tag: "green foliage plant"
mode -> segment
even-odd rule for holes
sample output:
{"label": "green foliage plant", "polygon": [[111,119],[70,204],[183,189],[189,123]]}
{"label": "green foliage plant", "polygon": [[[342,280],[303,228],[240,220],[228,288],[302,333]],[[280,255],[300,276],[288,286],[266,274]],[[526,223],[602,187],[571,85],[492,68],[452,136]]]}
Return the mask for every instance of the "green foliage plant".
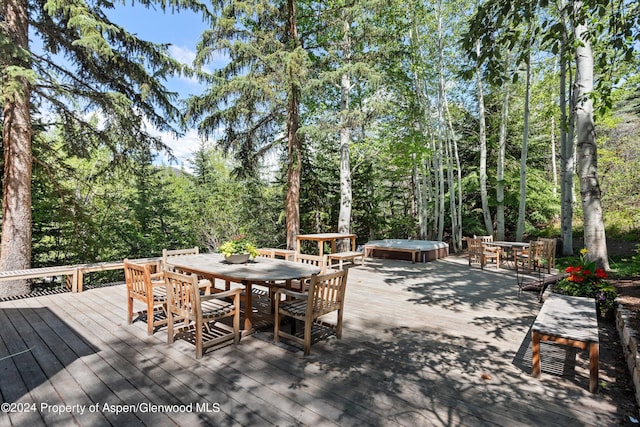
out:
{"label": "green foliage plant", "polygon": [[219,251],[226,257],[235,254],[243,254],[247,253],[252,257],[250,258],[255,258],[258,254],[257,248],[255,246],[246,236],[245,234],[240,234],[235,236],[230,240],[225,242],[219,247]]}
{"label": "green foliage plant", "polygon": [[582,297],[591,297],[595,298],[599,308],[601,316],[604,317],[614,308],[615,301],[617,294],[615,287],[605,280],[608,274],[601,268],[596,268],[596,263],[586,259],[587,249],[582,249],[580,253],[580,263],[568,266],[565,270],[568,276],[559,281],[553,288],[553,291],[559,294]]}

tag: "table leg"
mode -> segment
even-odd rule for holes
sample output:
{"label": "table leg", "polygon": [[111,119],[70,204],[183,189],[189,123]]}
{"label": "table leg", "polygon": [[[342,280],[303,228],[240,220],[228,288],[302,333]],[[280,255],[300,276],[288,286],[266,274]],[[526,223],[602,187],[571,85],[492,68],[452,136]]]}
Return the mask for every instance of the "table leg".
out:
{"label": "table leg", "polygon": [[243,327],[245,333],[252,330],[252,283],[248,281],[243,281],[242,283],[245,288],[245,310],[244,329]]}
{"label": "table leg", "polygon": [[324,248],[324,241],[320,240],[318,242],[318,248],[319,256],[323,256]]}

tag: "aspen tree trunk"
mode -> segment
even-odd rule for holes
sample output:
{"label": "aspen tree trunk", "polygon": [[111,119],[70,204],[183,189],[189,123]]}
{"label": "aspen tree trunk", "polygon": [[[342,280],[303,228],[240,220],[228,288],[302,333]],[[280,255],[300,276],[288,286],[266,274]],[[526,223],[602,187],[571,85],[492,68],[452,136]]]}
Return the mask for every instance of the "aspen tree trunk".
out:
{"label": "aspen tree trunk", "polygon": [[557,197],[558,178],[557,174],[556,149],[556,145],[555,140],[556,136],[555,131],[556,124],[555,123],[555,116],[551,116],[551,129],[550,142],[551,148],[551,169],[553,185],[553,195]]}
{"label": "aspen tree trunk", "polygon": [[[297,237],[300,227],[299,205],[302,149],[298,134],[299,120],[300,87],[295,83],[292,75],[290,78],[290,89],[287,116],[288,158],[288,184],[286,196],[286,207],[285,212],[286,216],[287,248],[297,250]],[[290,38],[297,46],[298,40],[295,0],[287,0],[288,9],[289,27],[288,29]]]}
{"label": "aspen tree trunk", "polygon": [[[4,271],[29,268],[31,263],[32,214],[31,207],[32,149],[32,133],[30,111],[30,102],[31,86],[25,75],[15,75],[10,77],[14,92],[5,94],[5,104],[3,108],[3,120],[4,172],[2,187],[2,234],[0,246],[0,270]],[[3,33],[8,36],[11,44],[18,50],[29,51],[28,33],[28,2],[24,0],[4,0],[1,7],[5,29]],[[0,297],[16,296],[28,293],[30,289],[26,279],[2,283],[0,287]],[[3,55],[0,60],[3,67],[12,66],[26,71],[29,67],[28,59],[17,54],[8,56]]]}
{"label": "aspen tree trunk", "polygon": [[443,44],[442,25],[441,1],[438,1],[437,11],[438,15],[437,21],[438,33],[438,62],[439,78],[438,101],[438,145],[439,167],[438,171],[439,185],[439,206],[440,204],[438,235],[437,240],[442,241],[444,236],[445,202],[445,179],[444,174],[445,148],[444,148],[447,130],[444,111],[445,95],[444,69],[443,60],[443,52],[444,48]]}
{"label": "aspen tree trunk", "polygon": [[505,217],[504,194],[504,169],[506,149],[507,129],[507,125],[509,110],[509,80],[508,76],[510,67],[509,61],[507,60],[505,83],[503,85],[503,93],[499,139],[497,166],[496,199],[497,203],[496,214],[496,240],[505,240]]}
{"label": "aspen tree trunk", "polygon": [[457,209],[454,210],[457,218],[455,225],[452,230],[453,241],[454,245],[454,251],[458,252],[462,250],[462,207],[463,209],[462,202],[463,199],[462,194],[462,170],[458,148],[457,143],[457,139],[453,130],[453,126],[447,105],[447,111],[450,129],[452,137],[453,151],[457,176]]}
{"label": "aspen tree trunk", "polygon": [[456,218],[455,225],[452,219],[452,234],[454,247],[454,251],[458,252],[462,250],[462,174],[462,170],[457,143],[457,137],[454,129],[448,104],[447,95],[445,90],[445,108],[447,119],[450,136],[450,141],[453,146],[453,155],[455,159],[455,165],[457,176],[457,209],[454,209]]}
{"label": "aspen tree trunk", "polygon": [[520,193],[519,211],[518,218],[516,236],[516,241],[522,241],[524,233],[524,226],[526,218],[526,191],[527,177],[526,168],[528,153],[529,121],[530,111],[531,70],[531,55],[529,51],[527,58],[526,71],[526,86],[524,112],[523,141],[522,145],[521,158]]}
{"label": "aspen tree trunk", "polygon": [[[338,222],[338,233],[350,233],[350,227],[352,204],[351,169],[350,168],[350,141],[351,137],[350,120],[349,118],[351,81],[348,72],[343,72],[341,79],[340,151],[340,206]],[[350,59],[351,43],[350,24],[347,18],[344,21],[343,50],[346,62],[349,63]],[[338,251],[352,250],[347,245],[345,241],[338,242]]]}
{"label": "aspen tree trunk", "polygon": [[[562,255],[569,256],[573,254],[573,240],[572,231],[573,209],[573,176],[575,172],[575,165],[573,131],[573,107],[570,108],[571,113],[567,117],[567,99],[572,100],[570,105],[573,105],[573,98],[572,91],[567,95],[566,91],[567,87],[572,87],[570,76],[567,83],[567,61],[566,57],[569,44],[568,38],[564,35],[561,43],[560,54],[560,77],[559,100],[561,122],[560,131],[560,170],[561,180],[560,184],[561,196],[561,225]],[[561,8],[563,27],[567,30],[566,15],[566,5],[562,1]]]}
{"label": "aspen tree trunk", "polygon": [[[584,235],[585,247],[588,251],[587,258],[595,262],[598,267],[609,270],[608,257],[601,199],[601,193],[597,173],[597,149],[594,120],[593,103],[590,95],[593,90],[593,54],[589,40],[586,36],[587,28],[584,23],[574,23],[574,32],[577,43],[576,55],[576,119],[577,141],[578,171],[584,222]],[[577,16],[577,12],[582,6],[582,2],[578,1],[574,3],[574,16]]]}
{"label": "aspen tree trunk", "polygon": [[[493,228],[491,216],[488,203],[487,180],[487,152],[486,125],[484,101],[482,78],[480,64],[477,64],[476,75],[478,103],[479,133],[480,158],[479,173],[480,190],[482,211],[485,228],[488,235],[493,235]],[[477,56],[480,57],[480,41],[476,41],[476,48]]]}

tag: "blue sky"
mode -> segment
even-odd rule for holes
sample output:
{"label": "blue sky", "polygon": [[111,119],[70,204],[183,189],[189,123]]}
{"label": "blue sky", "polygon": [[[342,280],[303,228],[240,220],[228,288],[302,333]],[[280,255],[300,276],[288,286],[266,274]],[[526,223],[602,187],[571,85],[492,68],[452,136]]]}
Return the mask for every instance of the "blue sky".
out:
{"label": "blue sky", "polygon": [[[179,13],[163,12],[157,9],[146,8],[140,5],[131,6],[129,2],[126,6],[118,5],[115,9],[107,12],[110,19],[114,22],[142,39],[158,43],[167,43],[171,45],[169,51],[174,58],[189,65],[195,56],[196,45],[202,32],[206,28],[206,24],[193,12],[182,9]],[[185,162],[198,147],[201,141],[194,129],[180,139],[176,139],[170,134],[155,133],[161,136],[164,142],[172,148],[174,154],[178,159],[178,166],[183,165],[188,169],[189,165]],[[173,78],[166,82],[168,88],[179,93],[181,98],[186,97],[191,94],[200,94],[204,88],[195,79],[179,78]],[[165,156],[160,156],[156,162],[160,163],[169,164]],[[225,61],[221,57],[220,66]]]}

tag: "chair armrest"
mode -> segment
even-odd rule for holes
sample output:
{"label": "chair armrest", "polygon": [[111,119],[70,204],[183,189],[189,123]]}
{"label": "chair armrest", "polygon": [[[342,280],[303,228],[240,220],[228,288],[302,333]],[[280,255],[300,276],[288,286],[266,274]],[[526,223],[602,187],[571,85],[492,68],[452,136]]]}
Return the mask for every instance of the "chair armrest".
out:
{"label": "chair armrest", "polygon": [[276,289],[275,294],[283,294],[291,297],[300,299],[301,298],[307,298],[308,294],[291,290],[281,288],[277,288],[279,289]]}
{"label": "chair armrest", "polygon": [[204,290],[205,294],[206,295],[210,295],[212,290],[213,286],[212,282],[208,279],[200,279],[198,283],[198,286],[200,290]]}
{"label": "chair armrest", "polygon": [[153,274],[151,278],[151,283],[152,287],[164,287],[165,285],[165,281],[163,277],[162,276],[158,277],[154,277]]}
{"label": "chair armrest", "polygon": [[229,297],[234,297],[242,292],[242,288],[237,288],[226,291],[218,292],[207,295],[201,296],[201,301],[203,301],[213,299],[219,299]]}

